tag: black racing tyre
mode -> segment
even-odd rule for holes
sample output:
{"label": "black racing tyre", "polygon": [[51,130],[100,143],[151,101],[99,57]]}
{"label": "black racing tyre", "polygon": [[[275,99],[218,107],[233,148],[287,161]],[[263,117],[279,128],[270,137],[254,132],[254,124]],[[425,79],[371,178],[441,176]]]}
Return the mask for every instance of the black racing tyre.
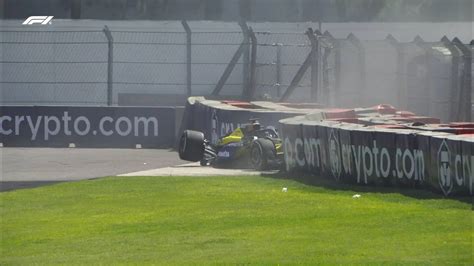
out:
{"label": "black racing tyre", "polygon": [[179,146],[179,158],[183,160],[195,162],[199,161],[203,158],[205,146],[204,134],[201,132],[190,130],[185,130],[182,135],[180,139]]}
{"label": "black racing tyre", "polygon": [[259,170],[264,170],[268,169],[269,163],[270,160],[274,159],[276,153],[274,143],[270,140],[261,138],[256,140],[252,143],[250,153],[250,161],[254,169]]}

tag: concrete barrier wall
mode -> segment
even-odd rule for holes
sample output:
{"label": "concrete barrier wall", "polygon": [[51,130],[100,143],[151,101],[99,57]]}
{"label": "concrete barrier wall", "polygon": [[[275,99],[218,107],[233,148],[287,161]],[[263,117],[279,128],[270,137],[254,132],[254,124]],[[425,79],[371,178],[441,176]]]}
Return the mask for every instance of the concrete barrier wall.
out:
{"label": "concrete barrier wall", "polygon": [[[437,191],[446,195],[473,195],[474,173],[474,123],[440,125],[439,119],[416,116],[407,112],[399,112],[391,107],[378,106],[373,108],[347,110],[307,108],[292,108],[276,104],[260,102],[235,104],[208,100],[201,97],[191,97],[188,101],[180,130],[191,129],[202,131],[209,140],[214,140],[228,133],[250,118],[259,118],[262,124],[277,127],[284,142],[285,166],[287,171],[314,174],[316,178],[332,178],[339,182],[354,184],[382,186],[394,186],[404,188],[423,188]],[[425,125],[425,123],[437,123],[432,125]]]}
{"label": "concrete barrier wall", "polygon": [[250,118],[257,118],[263,126],[274,126],[278,131],[278,121],[284,118],[292,117],[306,113],[310,109],[298,109],[265,102],[255,102],[247,103],[236,101],[220,102],[222,101],[207,100],[202,97],[192,97],[188,99],[182,125],[180,132],[186,129],[198,130],[204,133],[206,138],[214,143],[221,137],[231,132],[242,124],[248,123]]}
{"label": "concrete barrier wall", "polygon": [[287,171],[300,171],[331,178],[341,182],[368,185],[394,186],[416,188],[427,188],[449,195],[464,195],[473,193],[474,171],[474,139],[472,134],[456,135],[451,133],[427,131],[408,128],[393,129],[331,121],[312,121],[303,117],[280,120],[283,128],[281,134],[284,141],[285,165]]}
{"label": "concrete barrier wall", "polygon": [[166,107],[80,107],[54,106],[1,106],[0,111],[0,142],[6,147],[67,147],[72,143],[77,147],[135,148],[138,144],[144,148],[172,147],[176,133],[176,108]]}

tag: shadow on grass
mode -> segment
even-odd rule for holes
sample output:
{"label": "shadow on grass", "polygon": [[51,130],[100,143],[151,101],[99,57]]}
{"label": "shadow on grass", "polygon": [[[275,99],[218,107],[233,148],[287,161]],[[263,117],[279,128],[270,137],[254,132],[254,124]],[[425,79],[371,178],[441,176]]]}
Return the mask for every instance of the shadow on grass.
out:
{"label": "shadow on grass", "polygon": [[261,176],[263,177],[277,179],[290,179],[307,185],[316,186],[335,191],[351,191],[361,193],[380,193],[384,194],[393,193],[397,193],[409,197],[417,199],[448,199],[455,200],[473,205],[474,205],[474,198],[468,195],[458,196],[451,196],[447,197],[441,194],[429,190],[425,188],[404,186],[399,184],[395,185],[385,185],[381,184],[373,185],[364,185],[344,183],[331,179],[303,173],[289,173],[283,171],[275,173],[262,173]]}

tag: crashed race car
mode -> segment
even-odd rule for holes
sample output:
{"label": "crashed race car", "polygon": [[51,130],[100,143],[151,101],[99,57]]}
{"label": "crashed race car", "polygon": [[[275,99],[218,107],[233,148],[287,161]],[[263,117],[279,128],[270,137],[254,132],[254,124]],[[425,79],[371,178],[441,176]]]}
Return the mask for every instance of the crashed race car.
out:
{"label": "crashed race car", "polygon": [[256,119],[251,119],[249,124],[245,124],[235,130],[229,134],[219,139],[215,145],[205,138],[202,132],[190,130],[185,130],[180,138],[179,147],[179,157],[183,160],[195,162],[199,161],[202,166],[211,165],[216,167],[241,168],[252,168],[258,170],[278,169],[283,163],[283,159],[282,142],[274,128],[266,128],[262,129],[260,124]]}

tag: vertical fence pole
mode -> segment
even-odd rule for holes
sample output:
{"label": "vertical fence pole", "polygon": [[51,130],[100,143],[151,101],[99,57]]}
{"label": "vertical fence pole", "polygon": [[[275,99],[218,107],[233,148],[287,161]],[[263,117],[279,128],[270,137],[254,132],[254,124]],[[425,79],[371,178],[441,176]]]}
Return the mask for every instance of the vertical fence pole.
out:
{"label": "vertical fence pole", "polygon": [[251,51],[249,81],[249,87],[248,91],[247,100],[250,101],[252,100],[255,94],[256,88],[256,69],[257,49],[257,40],[252,28],[250,26],[249,29],[249,35],[251,42]]}
{"label": "vertical fence pole", "polygon": [[[432,97],[432,82],[433,76],[431,66],[429,65],[430,61],[432,58],[432,51],[431,47],[427,47],[426,43],[425,42],[421,37],[417,35],[414,40],[414,43],[420,48],[424,51],[424,64],[426,68],[426,89],[425,93],[427,97],[427,103],[428,109],[426,114],[423,115],[433,116],[432,107],[433,100]],[[447,117],[438,117],[445,121]]]}
{"label": "vertical fence pole", "polygon": [[328,31],[325,31],[324,34],[330,41],[333,47],[334,55],[334,92],[328,92],[330,96],[330,104],[333,105],[337,105],[337,104],[336,100],[339,99],[340,86],[341,74],[341,51],[339,41],[332,36]]}
{"label": "vertical fence pole", "polygon": [[311,43],[311,85],[310,98],[312,102],[316,102],[318,97],[319,83],[319,41],[315,34],[311,28],[310,27],[306,33]]}
{"label": "vertical fence pole", "polygon": [[280,97],[281,95],[281,77],[282,73],[281,66],[281,55],[282,45],[281,43],[277,43],[273,45],[277,46],[276,47],[276,84],[275,84],[277,87],[277,97]]}
{"label": "vertical fence pole", "polygon": [[365,103],[364,101],[368,95],[365,95],[366,89],[366,71],[365,54],[365,50],[360,40],[352,33],[350,33],[347,39],[358,49],[358,54],[360,66],[360,71],[359,92],[359,104],[364,105]]}
{"label": "vertical fence pole", "polygon": [[108,41],[108,56],[107,77],[107,105],[112,107],[113,103],[113,38],[111,32],[107,26],[108,25],[105,25],[103,31]]}
{"label": "vertical fence pole", "polygon": [[341,89],[341,80],[342,76],[341,71],[342,58],[341,53],[341,46],[338,40],[334,39],[335,43],[335,51],[336,49],[335,56],[335,87],[334,100],[333,104],[337,105],[337,98],[338,100],[340,95]]}
{"label": "vertical fence pole", "polygon": [[450,112],[449,121],[460,121],[462,110],[463,105],[462,92],[462,86],[459,80],[460,75],[459,74],[459,68],[461,63],[460,60],[461,55],[460,52],[451,42],[445,35],[441,40],[441,41],[446,48],[450,51],[451,55],[451,87],[450,94],[451,92],[450,99]]}
{"label": "vertical fence pole", "polygon": [[324,50],[324,54],[322,58],[322,86],[321,91],[323,92],[322,97],[324,99],[324,103],[327,105],[331,104],[330,103],[329,82],[329,75],[330,67],[329,69],[328,59],[332,51],[332,47],[325,47]]}
{"label": "vertical fence pole", "polygon": [[406,76],[403,72],[403,71],[405,64],[405,60],[404,55],[401,44],[390,34],[386,37],[386,41],[392,45],[396,51],[397,56],[396,65],[397,63],[396,70],[397,79],[398,87],[398,94],[397,105],[399,108],[403,108],[406,109],[407,107],[407,95],[406,80]]}
{"label": "vertical fence pole", "polygon": [[239,27],[240,25],[243,35],[243,44],[244,44],[242,57],[243,65],[243,70],[242,74],[243,78],[242,87],[242,94],[243,96],[248,95],[249,85],[249,75],[250,53],[249,48],[250,43],[249,28],[246,23],[247,22],[242,21],[240,22],[239,23]]}
{"label": "vertical fence pole", "polygon": [[192,56],[191,35],[192,33],[190,28],[188,24],[185,20],[182,20],[181,22],[186,33],[186,76],[187,92],[187,96],[191,96],[192,94],[192,74],[191,70],[192,62]]}
{"label": "vertical fence pole", "polygon": [[463,121],[472,121],[473,117],[471,117],[472,99],[472,53],[471,48],[468,47],[457,38],[454,38],[452,42],[462,53],[464,61],[464,66],[462,75],[462,79],[461,88],[462,88],[460,98],[461,96],[461,102],[460,111],[461,109],[460,118]]}

